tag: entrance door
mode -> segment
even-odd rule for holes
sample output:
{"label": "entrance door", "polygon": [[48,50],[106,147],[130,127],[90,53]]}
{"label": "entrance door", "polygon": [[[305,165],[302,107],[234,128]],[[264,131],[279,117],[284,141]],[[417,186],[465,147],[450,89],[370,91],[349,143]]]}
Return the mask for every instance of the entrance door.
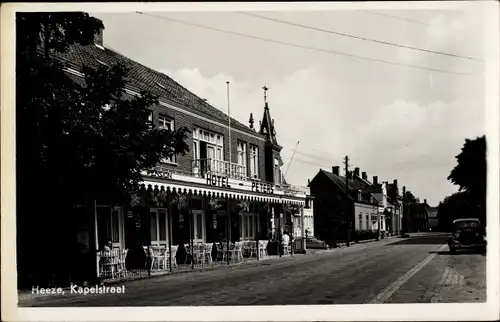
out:
{"label": "entrance door", "polygon": [[162,208],[150,208],[150,227],[151,245],[168,246],[168,242],[171,235],[171,228],[172,224],[171,219],[166,209]]}
{"label": "entrance door", "polygon": [[102,249],[107,243],[111,241],[113,248],[124,248],[124,228],[123,213],[121,207],[117,206],[113,207],[107,206],[97,206],[97,219],[98,249]]}
{"label": "entrance door", "polygon": [[196,242],[205,242],[205,215],[203,210],[193,210],[193,241]]}

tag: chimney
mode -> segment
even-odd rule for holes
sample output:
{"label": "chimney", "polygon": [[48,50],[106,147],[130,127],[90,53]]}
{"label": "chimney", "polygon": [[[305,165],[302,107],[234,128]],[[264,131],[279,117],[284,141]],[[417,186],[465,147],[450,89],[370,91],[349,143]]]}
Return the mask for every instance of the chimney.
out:
{"label": "chimney", "polygon": [[354,170],[354,172],[355,176],[359,177],[360,172],[360,168],[358,167],[357,166]]}
{"label": "chimney", "polygon": [[308,185],[307,186],[309,187],[311,182],[310,178],[309,180],[308,178]]}
{"label": "chimney", "polygon": [[360,173],[362,174],[362,178],[363,180],[367,180],[367,173],[365,172]]}
{"label": "chimney", "polygon": [[254,127],[254,122],[253,113],[250,113],[249,125],[250,129],[252,129],[253,131]]}
{"label": "chimney", "polygon": [[393,184],[395,186],[397,186],[398,182],[398,180],[396,179],[394,179]]}
{"label": "chimney", "polygon": [[378,184],[378,176],[373,176],[373,184],[376,185]]}
{"label": "chimney", "polygon": [[[94,36],[94,43],[97,45],[103,46],[103,35],[104,25],[103,27],[99,29],[99,30]],[[102,25],[102,21],[100,19],[94,18],[95,19],[101,23]]]}
{"label": "chimney", "polygon": [[427,199],[424,199],[424,204],[427,204]]}
{"label": "chimney", "polygon": [[332,169],[332,173],[338,176],[339,174],[339,168],[341,167],[337,166],[333,166]]}

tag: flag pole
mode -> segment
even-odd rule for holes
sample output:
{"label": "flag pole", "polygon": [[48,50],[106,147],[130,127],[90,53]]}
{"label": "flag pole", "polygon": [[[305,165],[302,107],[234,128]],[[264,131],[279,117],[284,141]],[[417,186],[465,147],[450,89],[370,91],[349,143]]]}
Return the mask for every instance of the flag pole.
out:
{"label": "flag pole", "polygon": [[230,169],[229,169],[231,172],[232,153],[231,134],[231,123],[230,104],[229,83],[229,81],[226,82],[227,86],[227,96],[228,114],[228,129],[229,147],[229,165]]}

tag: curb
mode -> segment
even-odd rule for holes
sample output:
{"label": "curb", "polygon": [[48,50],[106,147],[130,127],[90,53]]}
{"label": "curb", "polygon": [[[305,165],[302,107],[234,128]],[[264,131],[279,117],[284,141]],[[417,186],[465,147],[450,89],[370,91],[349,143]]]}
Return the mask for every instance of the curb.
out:
{"label": "curb", "polygon": [[[149,276],[138,276],[123,280],[119,280],[105,281],[101,283],[97,283],[98,286],[108,286],[143,280],[149,280],[156,279],[162,277],[177,275],[212,271],[245,266],[257,266],[262,263],[270,261],[281,260],[295,257],[291,255],[286,255],[288,256],[262,258],[258,260],[243,262],[234,263],[227,265],[200,267],[192,269],[187,270],[183,270],[171,272],[159,273]],[[24,301],[33,299],[41,297],[47,297],[43,294],[34,294],[28,290],[18,291],[18,301]],[[61,289],[66,292],[70,291],[71,287],[62,287]],[[95,283],[93,284],[89,284],[88,287],[92,287],[96,285]],[[304,255],[303,253],[298,255]]]}

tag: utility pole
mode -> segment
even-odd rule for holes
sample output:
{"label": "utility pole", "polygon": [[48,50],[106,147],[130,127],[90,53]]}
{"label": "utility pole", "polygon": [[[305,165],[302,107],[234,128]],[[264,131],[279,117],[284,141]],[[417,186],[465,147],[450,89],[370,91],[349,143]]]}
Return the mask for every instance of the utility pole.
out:
{"label": "utility pole", "polygon": [[345,158],[345,171],[346,183],[345,181],[346,187],[346,194],[348,206],[346,208],[346,213],[347,233],[347,237],[346,246],[349,247],[350,245],[350,229],[351,231],[350,222],[350,207],[351,207],[349,195],[349,188],[348,184],[349,178],[349,159],[347,155]]}

